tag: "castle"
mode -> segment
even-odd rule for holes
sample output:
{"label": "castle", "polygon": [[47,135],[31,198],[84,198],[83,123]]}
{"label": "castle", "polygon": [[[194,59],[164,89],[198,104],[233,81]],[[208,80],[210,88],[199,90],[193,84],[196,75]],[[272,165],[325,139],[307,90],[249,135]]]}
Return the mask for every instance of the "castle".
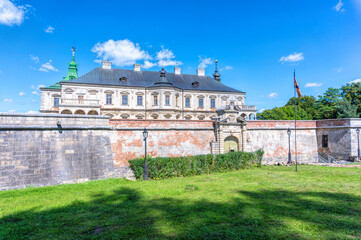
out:
{"label": "castle", "polygon": [[182,74],[179,67],[174,67],[174,73],[168,73],[162,68],[159,72],[151,71],[143,71],[140,64],[134,64],[134,70],[114,69],[110,61],[102,61],[102,66],[94,69],[81,77],[77,76],[78,65],[75,61],[75,48],[73,48],[73,56],[69,66],[68,75],[61,81],[49,87],[41,88],[41,104],[40,113],[52,113],[86,115],[105,115],[117,119],[147,119],[190,120],[211,120],[217,116],[216,109],[230,104],[238,106],[240,110],[240,117],[247,119],[255,119],[257,106],[245,105],[245,93],[227,86],[222,83],[217,67],[217,61],[213,78],[205,75],[205,69],[197,68],[197,75]]}
{"label": "castle", "polygon": [[74,57],[75,49],[73,49],[73,58],[69,65],[68,75],[62,81],[51,86],[41,89],[41,114],[0,113],[0,190],[38,186],[62,184],[114,177],[128,177],[132,174],[128,166],[128,160],[144,156],[143,129],[148,128],[148,154],[152,156],[168,157],[207,154],[219,154],[235,151],[255,151],[262,148],[265,153],[263,159],[263,164],[286,164],[291,159],[303,164],[353,159],[357,158],[360,151],[359,136],[361,125],[361,119],[297,120],[297,152],[294,139],[295,135],[295,122],[286,120],[251,120],[256,111],[256,107],[245,105],[245,93],[228,87],[221,83],[220,76],[216,68],[213,78],[205,76],[203,69],[198,69],[198,75],[181,74],[179,68],[175,68],[175,73],[141,71],[140,66],[136,64],[133,70],[112,69],[109,61],[103,61],[102,68],[97,68],[81,77],[77,76],[77,64]]}

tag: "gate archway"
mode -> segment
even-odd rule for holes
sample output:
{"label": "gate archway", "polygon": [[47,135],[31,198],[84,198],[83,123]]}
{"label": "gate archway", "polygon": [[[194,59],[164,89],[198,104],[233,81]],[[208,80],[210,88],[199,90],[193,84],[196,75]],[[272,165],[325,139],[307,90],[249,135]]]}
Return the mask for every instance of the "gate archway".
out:
{"label": "gate archway", "polygon": [[240,150],[239,149],[239,142],[237,138],[233,136],[229,136],[225,138],[224,143],[224,153],[233,152]]}

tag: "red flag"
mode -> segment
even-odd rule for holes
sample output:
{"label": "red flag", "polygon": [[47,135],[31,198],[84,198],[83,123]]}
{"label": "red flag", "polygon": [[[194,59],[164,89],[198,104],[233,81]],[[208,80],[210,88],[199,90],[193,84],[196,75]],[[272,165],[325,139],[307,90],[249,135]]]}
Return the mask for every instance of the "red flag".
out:
{"label": "red flag", "polygon": [[295,75],[295,72],[294,74],[294,84],[299,100],[302,96],[302,95],[297,82]]}

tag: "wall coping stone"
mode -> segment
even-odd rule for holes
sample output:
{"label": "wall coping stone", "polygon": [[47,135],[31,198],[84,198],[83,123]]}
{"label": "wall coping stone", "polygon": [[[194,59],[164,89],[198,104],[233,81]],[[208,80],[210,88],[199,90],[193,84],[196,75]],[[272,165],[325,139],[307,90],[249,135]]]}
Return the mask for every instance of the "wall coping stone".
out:
{"label": "wall coping stone", "polygon": [[53,117],[60,118],[84,118],[103,119],[107,119],[111,118],[109,116],[101,115],[81,115],[65,114],[47,113],[38,113],[34,114],[26,113],[8,113],[0,112],[0,117],[4,116],[7,117],[50,117],[55,118]]}
{"label": "wall coping stone", "polygon": [[27,126],[17,125],[0,125],[0,131],[19,130],[23,131],[24,130],[55,130],[59,131],[68,130],[111,130],[111,127],[99,126],[63,126],[59,128],[60,127],[52,126],[45,126],[31,125]]}
{"label": "wall coping stone", "polygon": [[[159,127],[161,128],[153,127],[146,127],[147,131],[167,131],[171,130],[176,131],[201,131],[210,130],[214,131],[214,129],[213,127],[209,128],[205,127],[190,128],[182,127],[179,128],[175,127]],[[135,127],[125,128],[117,126],[113,126],[112,128],[113,130],[122,131],[143,131],[144,129],[144,127]]]}

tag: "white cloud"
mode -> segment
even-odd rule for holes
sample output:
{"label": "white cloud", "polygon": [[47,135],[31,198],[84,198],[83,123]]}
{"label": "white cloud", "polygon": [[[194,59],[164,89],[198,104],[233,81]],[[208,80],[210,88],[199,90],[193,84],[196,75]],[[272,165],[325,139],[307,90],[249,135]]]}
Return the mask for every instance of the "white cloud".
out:
{"label": "white cloud", "polygon": [[24,6],[17,6],[13,4],[10,0],[0,0],[0,24],[8,25],[9,26],[16,25],[20,25],[24,20],[25,15],[27,8],[27,7],[31,7],[30,5]]}
{"label": "white cloud", "polygon": [[15,110],[9,110],[8,113],[15,113],[17,111]]}
{"label": "white cloud", "polygon": [[30,55],[30,59],[36,63],[38,63],[40,61],[38,56],[36,56]]}
{"label": "white cloud", "polygon": [[33,111],[31,110],[26,113],[31,114],[38,114],[38,112],[37,111]]}
{"label": "white cloud", "polygon": [[49,27],[43,30],[47,33],[53,33],[55,29],[56,28],[54,28],[50,26],[47,26]]}
{"label": "white cloud", "polygon": [[200,65],[199,63],[198,68],[203,68],[204,70],[207,66],[208,65],[212,64],[213,62],[213,60],[209,57],[204,57],[204,58],[200,56],[199,57]]}
{"label": "white cloud", "polygon": [[23,92],[20,92],[19,95],[20,96],[22,96],[27,95]]}
{"label": "white cloud", "polygon": [[233,69],[233,67],[231,66],[227,66],[229,65],[225,66],[225,67],[220,69],[220,71],[229,70]]}
{"label": "white cloud", "polygon": [[176,66],[184,64],[180,61],[174,60],[175,56],[171,50],[162,48],[162,50],[158,52],[157,51],[156,58],[158,61],[158,65],[163,67],[168,66]]}
{"label": "white cloud", "polygon": [[347,83],[350,83],[348,84],[360,83],[361,81],[361,79],[356,79]]}
{"label": "white cloud", "polygon": [[300,61],[304,59],[303,53],[295,53],[297,52],[294,53],[287,56],[282,56],[279,61],[284,63],[285,62],[296,62]]}
{"label": "white cloud", "polygon": [[57,71],[59,70],[57,69],[51,64],[52,62],[52,60],[50,60],[46,63],[41,65],[41,68],[40,66],[39,71],[47,72],[52,71],[58,72]]}
{"label": "white cloud", "polygon": [[333,7],[333,10],[334,8],[336,12],[343,12],[344,10],[343,5],[345,4],[341,2],[343,1],[341,0],[339,0],[338,4]]}
{"label": "white cloud", "polygon": [[13,102],[13,99],[5,99],[2,101],[7,102]]}
{"label": "white cloud", "polygon": [[32,102],[35,103],[37,101],[34,99],[32,99]]}
{"label": "white cloud", "polygon": [[267,96],[270,98],[277,98],[278,97],[278,93],[274,92],[272,93],[271,93]]}
{"label": "white cloud", "polygon": [[260,113],[264,112],[266,109],[262,108],[264,109],[259,110]]}
{"label": "white cloud", "polygon": [[336,71],[337,72],[339,73],[342,72],[343,69],[341,68],[337,68]]}
{"label": "white cloud", "polygon": [[33,92],[32,90],[32,94],[37,95],[41,95],[37,92],[39,91],[34,90]]}
{"label": "white cloud", "polygon": [[157,65],[157,63],[154,63],[147,60],[145,60],[143,65],[142,66],[144,69],[148,69]]}
{"label": "white cloud", "polygon": [[147,60],[151,58],[147,52],[141,49],[138,43],[134,43],[127,39],[115,41],[111,39],[103,43],[98,42],[98,43],[94,45],[91,51],[97,54],[97,58],[100,58],[104,60],[108,60],[112,61],[115,65],[120,66],[128,66],[133,65],[136,61],[141,60]]}
{"label": "white cloud", "polygon": [[306,83],[305,86],[306,88],[313,87],[319,87],[323,85],[323,83],[320,83],[314,82],[312,83]]}
{"label": "white cloud", "polygon": [[0,71],[0,75],[2,73],[1,69]]}

